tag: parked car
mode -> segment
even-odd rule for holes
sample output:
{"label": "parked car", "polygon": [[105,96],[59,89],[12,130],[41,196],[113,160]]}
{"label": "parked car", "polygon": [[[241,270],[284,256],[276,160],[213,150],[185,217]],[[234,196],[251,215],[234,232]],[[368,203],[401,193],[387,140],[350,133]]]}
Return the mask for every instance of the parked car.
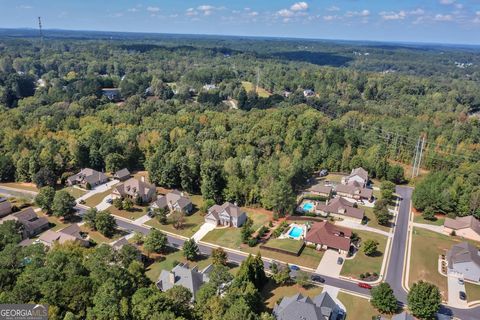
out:
{"label": "parked car", "polygon": [[109,198],[105,201],[109,204],[112,204],[113,203],[113,199],[111,198]]}
{"label": "parked car", "polygon": [[311,280],[315,282],[324,283],[325,281],[326,280],[322,277],[318,275],[312,275],[311,278]]}
{"label": "parked car", "polygon": [[343,264],[343,258],[342,257],[338,257],[337,262],[338,266],[339,265]]}
{"label": "parked car", "polygon": [[358,283],[358,286],[362,288],[368,289],[372,289],[372,286],[366,283],[360,283],[362,282]]}
{"label": "parked car", "polygon": [[459,291],[459,296],[460,300],[466,300],[466,293],[462,291]]}
{"label": "parked car", "polygon": [[328,170],[326,169],[322,169],[319,174],[320,177],[323,177],[328,175]]}
{"label": "parked car", "polygon": [[464,285],[464,280],[460,278],[458,278],[458,284],[460,285]]}
{"label": "parked car", "polygon": [[299,271],[300,269],[298,266],[294,265],[289,265],[290,270],[295,271]]}
{"label": "parked car", "polygon": [[343,320],[345,317],[345,313],[344,311],[340,309],[339,311],[338,309],[337,318],[335,319],[339,320]]}

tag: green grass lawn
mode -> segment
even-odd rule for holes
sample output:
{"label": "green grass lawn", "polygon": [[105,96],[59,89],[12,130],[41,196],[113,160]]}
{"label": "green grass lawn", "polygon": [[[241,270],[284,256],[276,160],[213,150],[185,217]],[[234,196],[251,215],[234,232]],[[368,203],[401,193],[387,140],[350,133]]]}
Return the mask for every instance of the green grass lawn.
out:
{"label": "green grass lawn", "polygon": [[424,224],[426,224],[440,226],[444,224],[445,218],[438,218],[434,221],[424,219],[422,215],[416,214],[414,216],[414,222]]}
{"label": "green grass lawn", "polygon": [[470,302],[480,300],[480,284],[475,284],[467,282],[465,282],[465,288],[467,297],[467,301]]}
{"label": "green grass lawn", "polygon": [[339,292],[337,298],[340,300],[347,310],[346,311],[346,320],[371,320],[373,316],[379,315],[379,312],[374,309],[369,301],[369,300],[342,292]]}
{"label": "green grass lawn", "polygon": [[107,190],[106,191],[95,194],[85,200],[85,205],[90,207],[94,207],[101,203],[103,199],[107,196],[111,194],[113,188]]}
{"label": "green grass lawn", "polygon": [[320,180],[325,181],[335,182],[340,183],[343,177],[345,177],[345,175],[337,174],[329,174],[326,176],[321,178]]}
{"label": "green grass lawn", "polygon": [[[447,297],[447,278],[438,272],[438,256],[447,253],[445,252],[451,248],[451,246],[462,241],[460,238],[445,235],[419,228],[413,228],[412,243],[410,266],[410,271],[409,284],[411,285],[415,282],[422,280],[436,284],[444,296],[445,300]],[[469,240],[473,244],[477,245],[479,244]]]}
{"label": "green grass lawn", "polygon": [[131,220],[135,220],[145,215],[146,213],[145,209],[148,207],[137,206],[136,204],[132,210],[133,211],[121,210],[118,209],[112,205],[107,209],[111,214],[123,217]]}
{"label": "green grass lawn", "polygon": [[175,229],[169,218],[168,224],[164,225],[160,224],[157,219],[154,218],[146,222],[146,224],[161,230],[169,232],[187,237],[191,237],[200,227],[204,222],[204,217],[198,212],[197,212],[189,216],[185,215],[185,220],[183,228],[179,229]]}
{"label": "green grass lawn", "polygon": [[87,233],[90,239],[96,243],[98,244],[105,243],[110,243],[126,235],[126,232],[121,231],[119,230],[110,238],[104,237],[101,233],[97,231],[93,231],[84,225],[83,225],[81,226],[80,227],[81,231]]}
{"label": "green grass lawn", "polygon": [[391,228],[387,226],[380,225],[377,221],[377,220],[373,211],[373,208],[363,206],[359,206],[359,207],[364,209],[365,211],[365,215],[368,219],[369,220],[367,224],[370,228],[371,227],[384,231],[389,232]]}
{"label": "green grass lawn", "polygon": [[[254,90],[254,84],[250,83],[252,82],[242,81],[242,85],[247,92],[247,93]],[[257,91],[259,97],[267,98],[267,97],[271,96],[271,94],[263,88],[259,87]]]}
{"label": "green grass lawn", "polygon": [[261,294],[267,307],[272,310],[275,304],[280,301],[283,297],[287,297],[292,296],[298,293],[312,298],[318,295],[322,292],[323,288],[316,286],[311,286],[306,289],[302,287],[295,284],[288,284],[279,286],[275,284],[273,280],[269,280],[269,281],[262,290]]}
{"label": "green grass lawn", "polygon": [[41,212],[37,212],[37,214],[39,217],[43,217],[47,218],[47,219],[52,226],[51,230],[53,231],[57,231],[62,229],[68,226],[69,224],[62,221],[58,218],[52,215],[46,215],[45,213]]}
{"label": "green grass lawn", "polygon": [[87,192],[88,191],[73,187],[65,187],[65,188],[61,190],[66,191],[76,199],[80,198],[82,196],[87,193]]}
{"label": "green grass lawn", "polygon": [[270,239],[265,245],[269,247],[281,249],[290,252],[294,254],[298,254],[298,253],[303,246],[303,241],[291,239],[287,238],[288,239]]}
{"label": "green grass lawn", "polygon": [[379,242],[378,250],[382,253],[373,257],[366,256],[363,252],[363,248],[361,247],[354,258],[346,260],[342,269],[341,274],[347,276],[359,278],[360,274],[368,272],[372,273],[375,272],[380,273],[386,247],[387,237],[379,234],[366,231],[354,230],[354,232],[358,234],[362,241],[363,242],[370,239],[375,240]]}
{"label": "green grass lawn", "polygon": [[282,261],[288,263],[316,269],[322,258],[324,253],[323,251],[318,251],[312,248],[305,246],[300,255],[301,256],[294,256],[263,249],[261,249],[257,246],[252,248],[245,245],[241,250],[249,253],[256,254],[260,253],[264,257],[272,259],[278,261]]}
{"label": "green grass lawn", "polygon": [[0,186],[3,186],[16,189],[30,191],[37,192],[40,190],[32,183],[14,182],[7,182],[3,183],[0,183]]}

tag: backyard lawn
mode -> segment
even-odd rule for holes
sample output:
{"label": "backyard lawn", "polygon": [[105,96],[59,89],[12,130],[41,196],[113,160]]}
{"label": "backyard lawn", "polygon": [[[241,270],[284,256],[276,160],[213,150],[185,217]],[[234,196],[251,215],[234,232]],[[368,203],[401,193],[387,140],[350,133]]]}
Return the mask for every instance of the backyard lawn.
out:
{"label": "backyard lawn", "polygon": [[13,182],[6,182],[4,183],[0,183],[0,186],[2,186],[16,189],[30,191],[37,192],[39,191],[35,184],[31,183]]}
{"label": "backyard lawn", "polygon": [[274,281],[270,280],[269,281],[262,290],[261,294],[268,309],[273,309],[274,305],[278,302],[284,297],[292,296],[298,293],[312,298],[318,295],[323,291],[323,287],[312,286],[307,289],[295,284],[290,284],[279,286],[276,285]]}
{"label": "backyard lawn", "polygon": [[66,191],[76,199],[77,199],[86,194],[87,192],[86,190],[78,189],[80,188],[70,187],[65,187],[65,188],[61,190]]}
{"label": "backyard lawn", "polygon": [[427,224],[432,225],[441,226],[444,224],[445,218],[437,218],[437,219],[433,221],[424,219],[422,215],[418,214],[415,214],[414,217],[414,222],[423,224]]}
{"label": "backyard lawn", "polygon": [[468,302],[472,302],[475,301],[480,300],[480,284],[474,284],[467,282],[465,282],[465,288]]}
{"label": "backyard lawn", "polygon": [[[444,254],[451,248],[451,246],[462,241],[460,238],[456,238],[419,228],[413,228],[412,243],[410,266],[409,285],[411,286],[415,281],[424,280],[436,284],[444,296],[445,300],[447,297],[447,278],[438,272],[438,259],[439,255]],[[472,244],[479,245],[477,243],[470,241]],[[471,291],[473,292],[474,288],[472,286]],[[467,299],[470,300],[467,292]],[[473,296],[478,296],[474,292]]]}
{"label": "backyard lawn", "polygon": [[112,238],[108,238],[104,236],[99,232],[97,231],[93,231],[84,225],[83,225],[81,226],[80,227],[81,231],[87,233],[90,239],[96,243],[97,244],[106,243],[110,243],[126,235],[126,232],[125,232],[118,230],[117,231]]}
{"label": "backyard lawn", "polygon": [[326,176],[321,178],[322,181],[328,181],[337,183],[341,183],[342,178],[346,176],[345,175],[339,174],[329,174]]}
{"label": "backyard lawn", "polygon": [[361,239],[362,243],[370,239],[375,240],[379,242],[378,248],[381,254],[373,257],[366,256],[363,252],[363,248],[361,246],[353,259],[346,259],[343,267],[341,273],[342,275],[357,278],[359,278],[360,274],[368,272],[372,273],[375,272],[380,273],[386,247],[387,237],[376,233],[366,231],[354,230],[355,234],[356,232]]}
{"label": "backyard lawn", "polygon": [[390,227],[381,225],[378,223],[372,208],[371,207],[359,206],[359,207],[364,209],[365,211],[365,215],[368,219],[369,220],[367,224],[370,228],[371,227],[384,231],[388,232],[390,231]]}
{"label": "backyard lawn", "polygon": [[104,198],[112,193],[113,188],[111,188],[103,192],[97,193],[86,199],[85,200],[85,205],[91,207],[95,207],[99,204],[101,203]]}
{"label": "backyard lawn", "polygon": [[270,239],[265,245],[269,247],[276,248],[290,252],[294,254],[298,254],[298,253],[303,246],[303,242],[301,241],[288,238],[284,239]]}
{"label": "backyard lawn", "polygon": [[367,299],[352,295],[343,292],[339,292],[337,298],[340,300],[347,310],[346,311],[346,320],[371,320],[373,316],[380,314],[371,306],[371,303]]}
{"label": "backyard lawn", "polygon": [[154,218],[146,222],[147,225],[157,228],[157,229],[180,235],[187,237],[191,237],[200,227],[204,222],[204,217],[198,212],[188,216],[185,214],[183,228],[181,229],[175,229],[170,221],[165,225],[160,224],[156,218]]}
{"label": "backyard lawn", "polygon": [[45,217],[53,227],[50,229],[53,231],[57,231],[66,227],[70,224],[66,223],[65,223],[58,218],[52,215],[46,215],[44,212],[40,211],[36,214],[40,217]]}
{"label": "backyard lawn", "polygon": [[312,248],[305,246],[300,255],[301,256],[293,256],[288,254],[280,253],[268,250],[262,249],[258,246],[252,247],[245,246],[242,250],[243,251],[254,254],[260,253],[263,257],[269,258],[278,261],[282,261],[288,263],[316,269],[322,258],[325,251],[318,251]]}
{"label": "backyard lawn", "polygon": [[111,214],[123,217],[131,220],[135,220],[145,215],[147,207],[137,206],[139,205],[134,205],[133,209],[130,211],[117,209],[116,207],[112,205],[107,209]]}

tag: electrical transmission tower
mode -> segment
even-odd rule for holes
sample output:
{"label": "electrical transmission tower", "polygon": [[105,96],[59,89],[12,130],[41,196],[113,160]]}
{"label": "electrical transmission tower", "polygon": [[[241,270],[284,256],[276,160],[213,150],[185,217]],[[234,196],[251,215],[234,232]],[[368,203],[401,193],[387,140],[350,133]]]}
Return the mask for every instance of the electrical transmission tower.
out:
{"label": "electrical transmission tower", "polygon": [[422,161],[423,153],[425,147],[426,141],[425,135],[421,135],[417,141],[415,151],[414,161],[412,171],[412,178],[416,178],[419,174],[420,166]]}
{"label": "electrical transmission tower", "polygon": [[260,79],[260,69],[261,68],[257,67],[257,75],[256,80],[255,93],[259,92],[258,91]]}
{"label": "electrical transmission tower", "polygon": [[41,41],[43,42],[43,34],[42,25],[41,18],[39,15],[38,19],[39,31]]}

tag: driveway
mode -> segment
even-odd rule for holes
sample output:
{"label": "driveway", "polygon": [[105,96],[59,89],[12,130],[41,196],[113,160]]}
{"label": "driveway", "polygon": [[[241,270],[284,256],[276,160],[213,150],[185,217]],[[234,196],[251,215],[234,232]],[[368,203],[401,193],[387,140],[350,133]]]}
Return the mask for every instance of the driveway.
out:
{"label": "driveway", "polygon": [[113,180],[101,185],[99,185],[95,187],[91,190],[87,192],[87,193],[80,197],[75,201],[79,204],[81,200],[83,200],[87,199],[95,194],[104,192],[108,190],[112,187],[120,182],[119,180],[115,180],[116,179]]}
{"label": "driveway", "polygon": [[112,199],[111,195],[107,195],[95,208],[99,211],[103,211],[107,209],[111,206],[111,203],[108,202]]}
{"label": "driveway", "polygon": [[360,223],[349,220],[344,220],[340,221],[336,221],[335,224],[338,225],[353,229],[363,230],[376,233],[383,235],[387,237],[392,237],[394,233],[391,233],[375,228],[364,225]]}
{"label": "driveway", "polygon": [[343,262],[341,265],[337,264],[337,260],[340,256],[345,260],[347,254],[341,254],[334,250],[329,249],[325,251],[325,252],[316,270],[316,273],[333,277],[338,278],[340,274],[341,270],[343,266]]}
{"label": "driveway", "polygon": [[[459,292],[461,291],[466,292],[464,284],[459,284],[458,279],[460,279],[456,276],[452,275],[448,275],[448,305],[453,307],[462,308],[466,308],[467,306],[467,300],[462,301],[459,297]],[[468,295],[467,298],[468,300]]]}
{"label": "driveway", "polygon": [[418,223],[414,222],[411,224],[415,227],[426,229],[428,230],[442,234],[444,234],[444,229],[443,225],[437,226],[438,225],[433,225]]}
{"label": "driveway", "polygon": [[192,237],[196,243],[197,242],[200,241],[205,235],[216,228],[216,226],[210,223],[204,223],[199,229]]}

